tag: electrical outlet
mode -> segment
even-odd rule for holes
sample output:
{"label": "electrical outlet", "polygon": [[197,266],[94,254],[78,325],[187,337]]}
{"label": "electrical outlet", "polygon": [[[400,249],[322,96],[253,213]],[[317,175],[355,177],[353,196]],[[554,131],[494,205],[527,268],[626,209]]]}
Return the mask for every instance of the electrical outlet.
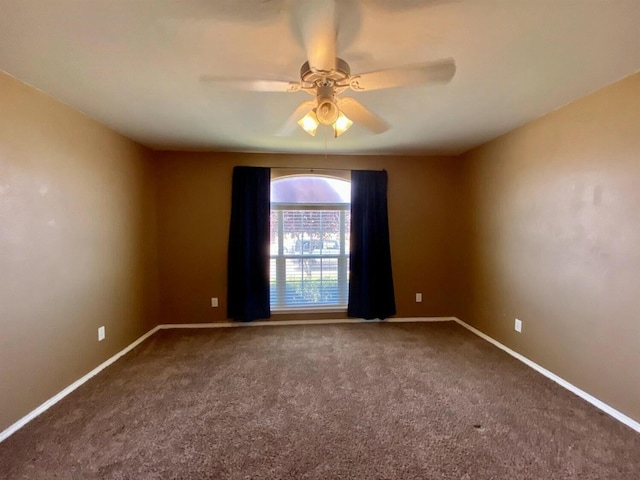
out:
{"label": "electrical outlet", "polygon": [[518,332],[522,332],[522,321],[516,318],[515,321],[514,329]]}
{"label": "electrical outlet", "polygon": [[105,339],[106,335],[105,326],[102,326],[98,328],[98,341],[102,341]]}
{"label": "electrical outlet", "polygon": [[417,303],[421,303],[422,301],[422,293],[416,293],[416,301]]}
{"label": "electrical outlet", "polygon": [[216,307],[218,307],[218,298],[216,297],[212,297],[211,300],[211,306],[215,308]]}

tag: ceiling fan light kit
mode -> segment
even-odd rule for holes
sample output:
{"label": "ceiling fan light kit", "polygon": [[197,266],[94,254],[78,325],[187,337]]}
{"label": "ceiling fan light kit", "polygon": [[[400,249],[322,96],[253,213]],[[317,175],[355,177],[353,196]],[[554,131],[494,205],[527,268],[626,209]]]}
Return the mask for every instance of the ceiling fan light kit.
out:
{"label": "ceiling fan light kit", "polygon": [[315,136],[319,125],[316,115],[315,110],[312,110],[309,112],[297,122],[303,130],[312,136]]}
{"label": "ceiling fan light kit", "polygon": [[[308,61],[302,68],[302,78],[307,80],[308,86],[302,87],[310,93],[317,95],[315,101],[311,106],[311,109],[301,118],[297,122],[300,127],[310,135],[315,136],[319,125],[328,126],[332,127],[334,132],[334,137],[337,137],[346,131],[353,123],[339,108],[336,101],[336,90],[340,87],[336,85],[334,77],[339,76],[344,80],[348,79],[348,73],[340,72],[335,75],[331,73],[323,75],[312,72],[308,67]],[[308,83],[310,77],[314,77],[314,83]],[[340,59],[336,59],[337,63],[340,62],[345,65],[347,64]]]}
{"label": "ceiling fan light kit", "polygon": [[348,118],[344,113],[340,112],[337,120],[333,125],[334,133],[334,137],[336,138],[349,129],[353,125],[353,121]]}
{"label": "ceiling fan light kit", "polygon": [[388,124],[353,98],[338,96],[347,89],[358,92],[437,83],[448,83],[454,76],[457,66],[452,58],[403,66],[353,75],[347,62],[336,55],[338,35],[335,0],[302,0],[297,3],[296,17],[302,36],[308,60],[301,66],[299,82],[289,80],[229,79],[204,76],[203,80],[216,82],[249,91],[293,93],[303,91],[313,96],[315,100],[302,102],[279,131],[279,135],[287,135],[294,132],[297,124],[310,135],[315,136],[319,125],[332,126],[335,138],[348,130],[355,122],[377,135],[389,129]]}
{"label": "ceiling fan light kit", "polygon": [[[315,136],[318,128],[321,123],[318,121],[315,109],[308,113],[297,122],[300,127],[311,136]],[[335,138],[341,135],[349,129],[353,125],[353,121],[348,118],[343,112],[339,112],[336,121],[329,125],[333,128]]]}

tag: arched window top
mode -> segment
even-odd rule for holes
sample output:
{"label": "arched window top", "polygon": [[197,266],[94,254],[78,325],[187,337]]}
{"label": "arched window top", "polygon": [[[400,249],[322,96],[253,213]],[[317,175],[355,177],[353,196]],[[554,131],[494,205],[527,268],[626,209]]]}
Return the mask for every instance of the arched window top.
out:
{"label": "arched window top", "polygon": [[294,176],[284,177],[272,180],[271,185],[271,203],[299,204],[332,204],[339,203],[341,204],[350,203],[351,197],[351,185],[349,181],[333,178],[321,176]]}

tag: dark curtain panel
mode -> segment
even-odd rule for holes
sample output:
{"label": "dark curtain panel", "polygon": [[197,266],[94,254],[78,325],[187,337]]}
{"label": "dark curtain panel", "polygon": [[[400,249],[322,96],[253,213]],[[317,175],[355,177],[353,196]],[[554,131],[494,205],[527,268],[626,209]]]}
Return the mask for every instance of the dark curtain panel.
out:
{"label": "dark curtain panel", "polygon": [[384,319],[396,313],[390,249],[387,202],[387,171],[351,171],[351,229],[350,266],[348,316],[368,319]]}
{"label": "dark curtain panel", "polygon": [[232,319],[242,321],[270,318],[269,278],[270,190],[270,169],[257,167],[234,167],[232,185],[232,202],[228,254],[228,281],[227,316]]}

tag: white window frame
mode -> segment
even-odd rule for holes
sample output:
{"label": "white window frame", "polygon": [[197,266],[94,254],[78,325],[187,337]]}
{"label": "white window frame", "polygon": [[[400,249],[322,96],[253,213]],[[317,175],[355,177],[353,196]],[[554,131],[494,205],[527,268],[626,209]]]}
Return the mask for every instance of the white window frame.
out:
{"label": "white window frame", "polygon": [[[294,203],[283,203],[271,202],[270,211],[277,213],[278,229],[278,254],[271,254],[270,258],[275,261],[276,292],[277,304],[271,307],[271,311],[275,313],[340,312],[347,311],[348,293],[348,269],[349,255],[346,249],[346,232],[347,228],[346,213],[352,208],[349,203],[312,204]],[[284,210],[336,210],[340,212],[340,223],[339,240],[340,252],[336,254],[304,254],[302,247],[299,254],[284,253]],[[339,290],[339,300],[337,304],[327,305],[305,305],[285,306],[286,300],[286,260],[318,259],[323,260],[337,258],[337,274]]]}

